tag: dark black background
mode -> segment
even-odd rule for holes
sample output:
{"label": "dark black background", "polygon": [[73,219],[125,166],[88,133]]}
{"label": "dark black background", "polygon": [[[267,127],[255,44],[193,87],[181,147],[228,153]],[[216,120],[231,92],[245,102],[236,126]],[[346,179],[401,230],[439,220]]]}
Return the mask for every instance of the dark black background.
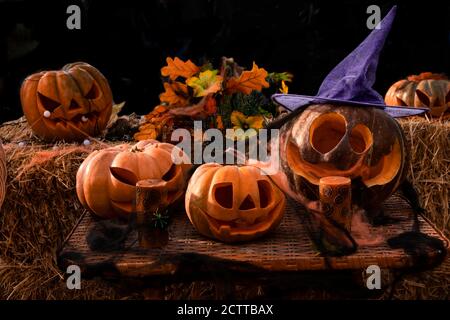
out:
{"label": "dark black background", "polygon": [[[329,2],[309,0],[303,1],[193,0],[125,1],[72,0],[68,1],[0,0],[0,121],[14,119],[22,115],[19,97],[20,82],[29,74],[43,69],[58,69],[66,63],[81,60],[92,64],[102,71],[110,82],[116,102],[127,101],[125,112],[148,113],[156,104],[162,88],[159,71],[164,64],[166,56],[177,56],[184,59],[190,58],[197,63],[207,59],[217,62],[221,56],[232,56],[242,65],[250,67],[253,61],[270,71],[291,71],[295,76],[290,93],[315,94],[324,76],[343,58],[360,43],[369,32],[366,26],[367,5],[379,4],[383,17],[393,4],[398,4],[397,17],[380,60],[375,88],[383,95],[392,82],[409,75],[425,71],[450,73],[449,59],[450,55],[450,6],[449,1],[339,1]],[[82,30],[68,30],[66,26],[66,7],[74,3],[81,7]]]}

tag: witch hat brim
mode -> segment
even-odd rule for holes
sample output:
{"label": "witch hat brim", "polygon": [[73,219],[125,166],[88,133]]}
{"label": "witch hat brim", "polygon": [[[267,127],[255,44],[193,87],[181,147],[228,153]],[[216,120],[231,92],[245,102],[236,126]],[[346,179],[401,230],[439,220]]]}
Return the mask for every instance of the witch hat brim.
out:
{"label": "witch hat brim", "polygon": [[382,109],[391,116],[395,118],[406,117],[408,116],[419,115],[430,110],[427,108],[396,106],[390,106],[383,104],[372,103],[361,101],[357,101],[326,98],[318,96],[313,96],[289,94],[275,94],[271,97],[277,104],[281,105],[290,111],[301,109],[313,104],[327,104],[372,107]]}
{"label": "witch hat brim", "polygon": [[334,68],[327,76],[324,80],[316,96],[299,95],[289,94],[276,94],[271,97],[274,101],[291,111],[298,110],[312,104],[328,104],[347,105],[367,107],[374,107],[382,109],[393,117],[402,117],[416,115],[423,113],[430,109],[424,108],[389,106],[385,104],[382,96],[372,88],[376,77],[376,71],[380,54],[390,30],[396,13],[396,6],[394,6],[386,16],[361,44]]}

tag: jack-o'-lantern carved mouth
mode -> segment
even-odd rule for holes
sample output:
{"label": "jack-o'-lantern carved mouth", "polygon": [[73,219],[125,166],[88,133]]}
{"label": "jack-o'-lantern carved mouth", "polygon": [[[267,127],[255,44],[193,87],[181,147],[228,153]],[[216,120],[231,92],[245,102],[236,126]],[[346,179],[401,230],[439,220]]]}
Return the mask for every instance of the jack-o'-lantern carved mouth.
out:
{"label": "jack-o'-lantern carved mouth", "polygon": [[[287,141],[286,156],[287,162],[289,166],[295,174],[304,178],[314,185],[318,185],[320,178],[328,176],[342,176],[354,179],[360,177],[362,181],[367,187],[371,187],[375,185],[385,185],[394,179],[399,171],[402,163],[399,139],[395,139],[390,151],[379,158],[378,162],[373,164],[370,153],[373,147],[374,142],[371,130],[363,124],[356,124],[348,131],[346,119],[340,114],[332,112],[320,115],[312,122],[309,131],[309,148],[322,160],[315,163],[307,161],[303,156],[298,144],[292,137]],[[335,166],[336,159],[345,159],[350,153],[355,160],[353,164],[345,169],[340,169]]]}
{"label": "jack-o'-lantern carved mouth", "polygon": [[215,218],[210,215],[205,211],[197,206],[195,206],[196,208],[203,216],[208,222],[211,231],[216,234],[222,236],[244,235],[246,234],[250,235],[254,234],[255,230],[259,231],[264,232],[271,228],[278,217],[280,209],[279,207],[282,205],[281,201],[275,205],[273,209],[267,212],[267,215],[263,216],[257,218],[253,224],[249,224],[249,223],[242,219],[238,219],[230,221],[219,220]]}
{"label": "jack-o'-lantern carved mouth", "polygon": [[49,126],[50,125],[57,125],[70,126],[70,124],[75,125],[79,125],[84,123],[91,124],[95,124],[98,120],[100,113],[98,112],[88,112],[90,113],[79,114],[69,120],[62,118],[49,116],[51,117],[47,118]]}

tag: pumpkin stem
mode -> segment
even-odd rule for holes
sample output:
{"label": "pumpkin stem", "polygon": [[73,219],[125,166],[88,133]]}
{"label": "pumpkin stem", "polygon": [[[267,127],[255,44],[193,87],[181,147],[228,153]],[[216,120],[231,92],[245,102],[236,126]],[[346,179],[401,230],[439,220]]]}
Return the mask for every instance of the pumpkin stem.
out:
{"label": "pumpkin stem", "polygon": [[440,74],[429,72],[424,72],[417,75],[412,75],[407,77],[407,80],[415,82],[419,82],[423,80],[448,80],[448,78],[444,73]]}
{"label": "pumpkin stem", "polygon": [[131,152],[135,153],[144,151],[142,150],[144,149],[141,149],[136,146],[132,148],[131,151]]}

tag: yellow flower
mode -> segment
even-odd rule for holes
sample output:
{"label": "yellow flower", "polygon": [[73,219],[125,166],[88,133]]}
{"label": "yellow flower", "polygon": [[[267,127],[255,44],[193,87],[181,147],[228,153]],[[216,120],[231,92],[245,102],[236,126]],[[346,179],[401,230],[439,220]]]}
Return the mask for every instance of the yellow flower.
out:
{"label": "yellow flower", "polygon": [[241,112],[237,111],[233,111],[230,117],[230,119],[233,125],[234,133],[234,138],[243,139],[256,135],[259,129],[263,128],[264,118],[262,115],[251,116],[247,117]]}
{"label": "yellow flower", "polygon": [[221,90],[223,78],[219,74],[217,76],[218,70],[207,70],[202,72],[196,77],[192,77],[186,80],[186,84],[190,87],[194,89],[194,97],[203,97],[217,92]]}
{"label": "yellow flower", "polygon": [[281,93],[288,94],[288,91],[289,89],[284,80],[282,80],[281,84],[281,88],[279,89]]}

